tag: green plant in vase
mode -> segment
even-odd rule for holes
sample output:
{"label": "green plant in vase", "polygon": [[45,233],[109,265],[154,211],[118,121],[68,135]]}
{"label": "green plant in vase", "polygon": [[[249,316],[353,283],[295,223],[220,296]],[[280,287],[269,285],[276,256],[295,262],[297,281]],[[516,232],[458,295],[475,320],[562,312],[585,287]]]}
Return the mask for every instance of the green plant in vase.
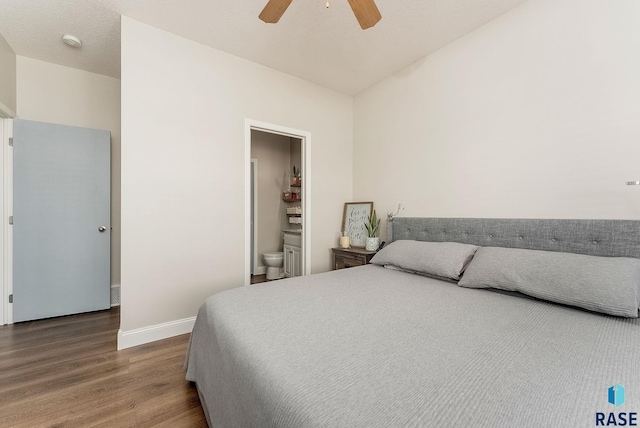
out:
{"label": "green plant in vase", "polygon": [[380,218],[378,218],[375,210],[373,210],[372,214],[368,217],[368,221],[365,223],[365,227],[367,230],[368,235],[365,241],[365,249],[369,251],[377,251],[379,244],[379,237],[378,237],[380,222]]}
{"label": "green plant in vase", "polygon": [[296,186],[300,186],[301,182],[301,171],[294,165],[292,169],[291,178],[291,185]]}

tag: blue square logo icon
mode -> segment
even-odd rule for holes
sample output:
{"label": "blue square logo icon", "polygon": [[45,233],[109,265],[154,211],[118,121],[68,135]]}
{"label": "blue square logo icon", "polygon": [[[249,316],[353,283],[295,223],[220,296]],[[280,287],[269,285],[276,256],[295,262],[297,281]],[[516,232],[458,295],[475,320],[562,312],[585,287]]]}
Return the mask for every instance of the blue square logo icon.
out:
{"label": "blue square logo icon", "polygon": [[625,400],[625,390],[623,386],[617,383],[615,386],[611,386],[608,390],[608,402],[616,407],[617,407],[623,404]]}

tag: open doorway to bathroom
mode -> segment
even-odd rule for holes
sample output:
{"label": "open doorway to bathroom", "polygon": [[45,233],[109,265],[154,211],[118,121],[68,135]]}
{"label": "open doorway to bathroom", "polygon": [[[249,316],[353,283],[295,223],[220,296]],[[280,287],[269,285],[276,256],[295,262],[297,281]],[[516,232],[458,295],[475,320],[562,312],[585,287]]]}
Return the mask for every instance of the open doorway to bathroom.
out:
{"label": "open doorway to bathroom", "polygon": [[309,189],[308,182],[310,175],[308,170],[310,137],[308,133],[257,122],[247,121],[247,201],[248,205],[247,216],[247,275],[246,284],[255,283],[308,274],[309,262]]}

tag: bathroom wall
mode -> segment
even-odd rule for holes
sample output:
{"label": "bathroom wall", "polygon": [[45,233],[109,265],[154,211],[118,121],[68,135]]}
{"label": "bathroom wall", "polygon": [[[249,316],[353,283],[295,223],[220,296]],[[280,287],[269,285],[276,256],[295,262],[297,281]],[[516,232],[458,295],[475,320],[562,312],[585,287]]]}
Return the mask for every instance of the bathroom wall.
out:
{"label": "bathroom wall", "polygon": [[[301,171],[302,161],[302,142],[299,138],[290,137],[290,171],[293,171],[293,168],[295,165],[297,169]],[[288,224],[288,219],[284,222],[287,223],[286,229],[300,229],[302,226],[299,224]],[[296,203],[287,203],[286,205],[290,207],[299,206],[303,204],[300,202]]]}
{"label": "bathroom wall", "polygon": [[291,137],[290,140],[290,169],[292,172],[294,164],[300,170],[302,163],[302,157],[301,152],[302,144],[301,140],[297,138]]}
{"label": "bathroom wall", "polygon": [[289,227],[286,218],[286,204],[282,200],[282,191],[287,189],[290,166],[290,137],[283,136],[254,130],[251,135],[251,159],[257,159],[257,179],[258,205],[256,222],[258,230],[257,239],[258,262],[256,266],[265,266],[261,255],[266,252],[283,251],[282,229]]}

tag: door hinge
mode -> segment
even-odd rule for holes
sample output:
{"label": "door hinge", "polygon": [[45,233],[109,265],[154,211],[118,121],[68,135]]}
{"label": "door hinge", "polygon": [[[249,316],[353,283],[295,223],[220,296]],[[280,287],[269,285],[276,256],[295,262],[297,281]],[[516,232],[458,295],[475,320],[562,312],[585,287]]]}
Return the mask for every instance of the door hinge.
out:
{"label": "door hinge", "polygon": [[13,146],[14,144],[14,142],[13,137],[9,137],[9,146]]}
{"label": "door hinge", "polygon": [[13,216],[9,216],[9,225],[13,225]]}
{"label": "door hinge", "polygon": [[10,294],[9,297],[9,303],[13,303],[13,294]]}

